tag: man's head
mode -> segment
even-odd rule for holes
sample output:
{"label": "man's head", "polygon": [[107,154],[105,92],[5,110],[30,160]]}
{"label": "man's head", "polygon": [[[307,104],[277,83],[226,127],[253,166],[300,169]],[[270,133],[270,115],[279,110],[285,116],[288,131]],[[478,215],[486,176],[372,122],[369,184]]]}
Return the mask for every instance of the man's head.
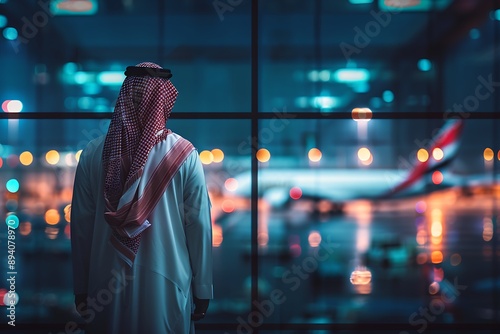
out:
{"label": "man's head", "polygon": [[[147,115],[151,110],[156,109],[155,113],[161,110],[165,124],[169,117],[177,97],[178,92],[169,79],[172,77],[170,70],[164,69],[155,63],[149,62],[143,62],[133,66],[129,66],[125,72],[126,78],[123,84],[120,92],[120,96],[129,107],[133,107],[134,112],[136,113],[140,121],[148,119]],[[145,125],[141,123],[141,129]]]}

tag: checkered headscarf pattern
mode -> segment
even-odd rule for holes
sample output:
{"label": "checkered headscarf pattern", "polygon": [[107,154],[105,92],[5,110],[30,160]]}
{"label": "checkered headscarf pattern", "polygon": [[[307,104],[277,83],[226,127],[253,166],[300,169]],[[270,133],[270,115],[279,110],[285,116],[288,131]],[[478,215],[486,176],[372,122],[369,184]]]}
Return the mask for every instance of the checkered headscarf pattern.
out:
{"label": "checkered headscarf pattern", "polygon": [[[169,80],[164,78],[144,76],[143,77],[127,76],[123,83],[116,104],[104,145],[103,154],[103,165],[105,176],[104,195],[106,202],[106,211],[116,211],[120,199],[122,195],[134,181],[140,178],[150,150],[167,136],[166,122],[170,115],[178,94],[177,90]],[[158,64],[144,62],[137,65],[138,67],[161,68]],[[132,240],[122,240],[129,246]],[[138,242],[132,242],[134,245],[138,246]]]}
{"label": "checkered headscarf pattern", "polygon": [[[120,91],[104,145],[103,154],[103,165],[105,173],[105,187],[104,192],[108,205],[109,210],[115,211],[122,193],[141,175],[149,153],[153,146],[164,139],[167,134],[166,123],[177,97],[178,92],[170,80],[156,77],[136,77],[130,76],[125,79]],[[156,64],[146,62],[136,65],[140,67],[162,68]]]}

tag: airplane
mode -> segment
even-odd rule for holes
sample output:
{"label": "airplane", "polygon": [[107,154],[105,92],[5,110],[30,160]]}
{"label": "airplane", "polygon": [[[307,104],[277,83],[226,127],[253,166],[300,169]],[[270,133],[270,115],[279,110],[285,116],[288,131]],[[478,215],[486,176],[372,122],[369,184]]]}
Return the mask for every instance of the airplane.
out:
{"label": "airplane", "polygon": [[[259,197],[263,199],[273,208],[282,208],[296,199],[310,199],[317,202],[323,200],[329,201],[333,206],[333,212],[342,212],[344,205],[348,202],[356,200],[378,200],[419,195],[429,192],[429,183],[424,176],[437,171],[442,176],[437,185],[432,184],[432,188],[444,188],[456,185],[456,177],[449,176],[441,168],[445,167],[456,157],[459,146],[459,141],[465,122],[461,119],[447,120],[426,148],[429,158],[422,162],[417,160],[413,165],[405,161],[404,168],[394,169],[360,169],[310,168],[286,169],[260,168],[258,174]],[[239,187],[232,191],[225,191],[226,196],[250,198],[251,194],[251,172],[247,171],[234,177]],[[436,149],[442,150],[441,156],[434,157],[432,153]]]}

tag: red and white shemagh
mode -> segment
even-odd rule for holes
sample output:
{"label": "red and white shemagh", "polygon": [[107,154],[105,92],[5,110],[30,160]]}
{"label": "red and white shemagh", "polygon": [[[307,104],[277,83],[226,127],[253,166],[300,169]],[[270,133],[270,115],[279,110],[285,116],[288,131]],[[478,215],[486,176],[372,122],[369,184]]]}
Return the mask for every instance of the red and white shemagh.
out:
{"label": "red and white shemagh", "polygon": [[[166,123],[179,93],[170,80],[158,77],[140,76],[127,76],[122,85],[104,144],[103,153],[103,165],[105,176],[104,195],[106,208],[105,219],[112,229],[113,235],[122,246],[136,254],[139,247],[142,233],[130,238],[119,233],[118,229],[130,224],[131,216],[124,217],[123,214],[117,215],[119,201],[123,194],[135,181],[141,177],[151,149],[166,138],[170,131],[166,129]],[[162,69],[156,63],[144,62],[135,66]],[[137,195],[131,202],[138,201]]]}

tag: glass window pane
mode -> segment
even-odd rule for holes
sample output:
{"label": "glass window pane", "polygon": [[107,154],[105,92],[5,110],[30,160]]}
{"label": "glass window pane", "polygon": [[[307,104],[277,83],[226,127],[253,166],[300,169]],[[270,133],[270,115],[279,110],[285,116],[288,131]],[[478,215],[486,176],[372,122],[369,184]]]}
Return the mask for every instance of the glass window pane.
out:
{"label": "glass window pane", "polygon": [[[18,224],[16,231],[15,268],[17,272],[16,289],[22,302],[16,313],[19,324],[40,323],[60,323],[78,319],[73,312],[73,294],[71,261],[69,212],[78,150],[86,146],[89,140],[105,134],[110,120],[1,120],[0,127],[4,130],[0,136],[0,191],[3,221]],[[214,287],[217,297],[210,305],[211,316],[206,321],[218,323],[228,321],[228,314],[234,314],[234,319],[249,306],[250,281],[249,251],[250,247],[250,222],[249,199],[239,199],[233,195],[238,185],[232,177],[248,169],[250,165],[250,154],[238,152],[233,143],[248,141],[249,121],[214,121],[176,120],[169,123],[169,129],[192,141],[197,148],[204,166],[212,206],[214,259]],[[1,256],[5,276],[7,272],[8,249]],[[7,234],[5,230],[1,235],[2,244],[7,248]],[[0,293],[9,287],[6,283],[0,285]],[[226,129],[240,129],[235,132]]]}
{"label": "glass window pane", "polygon": [[[486,149],[498,144],[494,125],[489,121],[374,120],[367,122],[348,120],[292,120],[282,131],[273,133],[274,138],[265,142],[261,135],[261,147],[269,151],[270,159],[259,164],[259,249],[259,287],[262,303],[276,310],[264,318],[266,323],[406,323],[410,320],[417,326],[423,319],[419,308],[431,310],[434,323],[483,322],[494,305],[493,294],[496,274],[491,263],[494,259],[493,227],[499,196],[493,181],[493,165],[499,161]],[[271,129],[271,121],[263,120],[260,129]]]}

